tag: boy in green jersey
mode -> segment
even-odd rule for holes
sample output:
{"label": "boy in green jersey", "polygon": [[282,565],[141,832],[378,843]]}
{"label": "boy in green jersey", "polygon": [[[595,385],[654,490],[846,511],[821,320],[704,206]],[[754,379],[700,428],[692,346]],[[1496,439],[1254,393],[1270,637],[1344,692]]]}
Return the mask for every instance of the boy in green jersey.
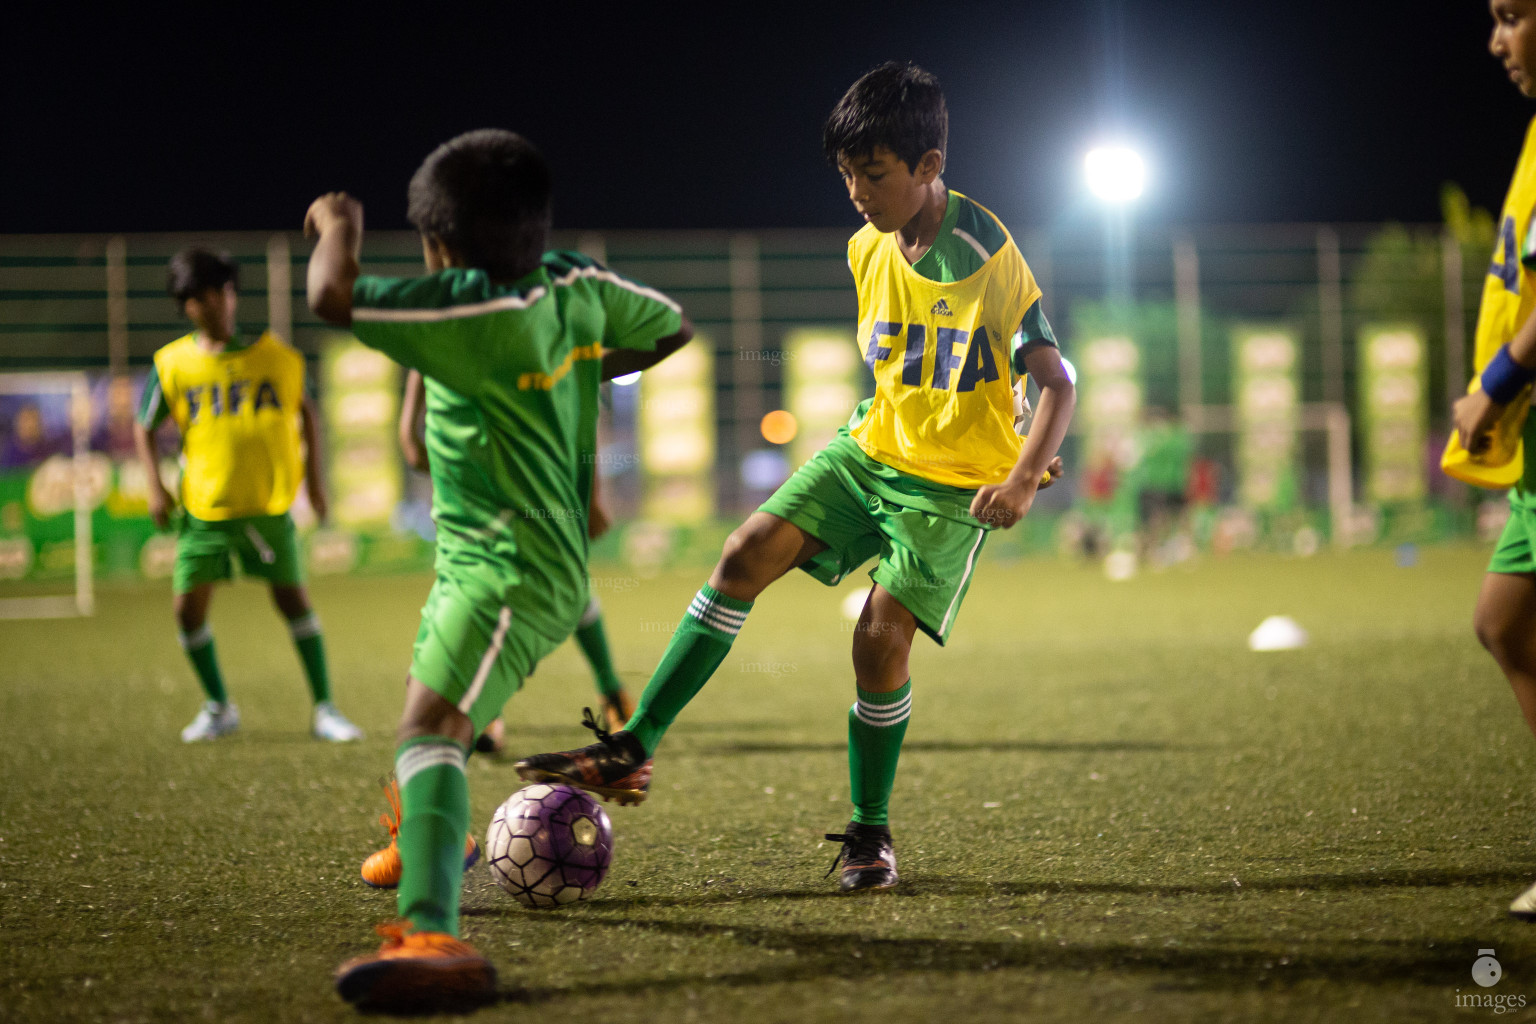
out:
{"label": "boy in green jersey", "polygon": [[[823,144],[866,224],[849,242],[849,263],[859,295],[858,339],[875,381],[875,397],[861,404],[835,439],[794,474],[728,539],[716,569],[691,603],[626,728],[579,750],[534,755],[516,765],[524,780],[565,782],[626,803],[639,803],[649,790],[652,756],[673,720],[723,662],[755,601],[772,582],[796,567],[833,586],[873,557],[878,560],[852,645],[856,700],[848,713],[849,767],[853,816],[845,831],[827,836],[842,843],[840,889],[848,893],[887,889],[898,881],[888,806],[913,699],[907,659],[919,629],[942,646],[953,627],[988,530],[1012,526],[1027,513],[1042,482],[1061,469],[1058,451],[1076,398],[1040,306],[1040,291],[1007,230],[990,211],[944,184],[947,108],[935,77],[914,66],[888,63],[851,85],[823,126]],[[1025,373],[1042,389],[1027,440],[1015,431]]]}
{"label": "boy in green jersey", "polygon": [[[580,649],[591,670],[598,693],[603,715],[612,730],[621,730],[635,709],[635,701],[624,686],[613,663],[599,600],[594,593],[583,613],[574,635]],[[422,433],[425,416],[425,383],[419,372],[412,370],[407,374],[398,426],[399,441],[404,459],[412,469],[430,474],[430,460]],[[612,521],[600,499],[600,475],[594,470],[587,528],[589,540],[596,541],[608,531]],[[477,737],[476,750],[483,753],[500,753],[504,744],[504,722],[498,717]]]}
{"label": "boy in green jersey", "polygon": [[494,995],[495,971],[487,960],[457,937],[464,839],[470,816],[464,765],[469,748],[538,661],[572,634],[587,603],[587,526],[599,380],[647,368],[685,344],[693,331],[675,302],[574,252],[543,252],[550,221],[552,178],[540,152],[510,131],[480,130],[454,138],[429,155],[410,182],[408,217],[421,233],[428,276],[390,280],[359,275],[362,206],[343,193],[323,195],[307,211],[306,232],[317,237],[307,280],[310,309],[425,377],[427,409],[425,439],[430,458],[437,538],[436,581],[426,601],[407,679],[394,769],[401,792],[399,922],[379,927],[387,939],[378,953],[348,961],[335,973],[338,992],[361,1009],[438,1009],[482,1001]]}

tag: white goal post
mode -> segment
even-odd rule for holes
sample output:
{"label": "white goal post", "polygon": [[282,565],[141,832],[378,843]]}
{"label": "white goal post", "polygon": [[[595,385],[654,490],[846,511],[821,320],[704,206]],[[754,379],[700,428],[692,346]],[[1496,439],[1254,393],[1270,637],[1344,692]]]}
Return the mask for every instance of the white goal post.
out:
{"label": "white goal post", "polygon": [[69,395],[69,409],[74,507],[74,568],[75,592],[71,595],[0,597],[0,619],[57,618],[92,615],[94,611],[92,509],[89,468],[91,423],[91,400],[89,379],[84,372],[0,373],[0,395]]}

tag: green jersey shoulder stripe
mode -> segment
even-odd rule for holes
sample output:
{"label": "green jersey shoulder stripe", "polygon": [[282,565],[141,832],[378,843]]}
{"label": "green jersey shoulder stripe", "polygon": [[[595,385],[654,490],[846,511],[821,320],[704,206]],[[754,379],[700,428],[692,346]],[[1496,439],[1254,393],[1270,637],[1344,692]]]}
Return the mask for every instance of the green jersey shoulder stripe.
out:
{"label": "green jersey shoulder stripe", "polygon": [[164,399],[163,391],[156,368],[152,365],[146,377],[137,418],[141,426],[153,430],[169,415],[169,409]]}
{"label": "green jersey shoulder stripe", "polygon": [[[400,322],[423,323],[469,318],[502,311],[527,309],[547,296],[550,291],[540,284],[522,294],[514,294],[476,303],[432,309],[394,309],[374,307],[354,307],[353,319],[368,322]],[[681,306],[660,291],[634,282],[599,265],[575,266],[550,282],[551,287],[569,286],[579,279],[591,279],[605,282],[659,302],[675,312],[680,312]]]}

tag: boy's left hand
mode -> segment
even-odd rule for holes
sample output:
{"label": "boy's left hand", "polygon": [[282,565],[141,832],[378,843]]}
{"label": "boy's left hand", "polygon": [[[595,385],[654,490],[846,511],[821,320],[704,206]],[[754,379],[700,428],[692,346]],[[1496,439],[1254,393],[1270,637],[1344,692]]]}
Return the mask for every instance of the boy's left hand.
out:
{"label": "boy's left hand", "polygon": [[970,515],[985,525],[1000,529],[1009,529],[1027,514],[1038,490],[1052,481],[1061,474],[1064,466],[1060,457],[1054,457],[1048,468],[1049,478],[1045,483],[1038,481],[1017,481],[1011,476],[1000,485],[986,485],[978,489],[970,507]]}

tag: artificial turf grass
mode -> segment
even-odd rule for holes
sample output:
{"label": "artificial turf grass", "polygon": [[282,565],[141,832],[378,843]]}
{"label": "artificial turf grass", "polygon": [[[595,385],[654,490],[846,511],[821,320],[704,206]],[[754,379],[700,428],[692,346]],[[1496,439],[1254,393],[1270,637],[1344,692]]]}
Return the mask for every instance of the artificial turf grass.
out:
{"label": "artificial turf grass", "polygon": [[[465,884],[465,935],[497,963],[509,1002],[480,1013],[487,1020],[588,1012],[608,1019],[895,1020],[1008,1016],[1070,1021],[1140,1008],[1153,1019],[1395,1019],[1450,1016],[1479,948],[1495,947],[1506,974],[1495,992],[1536,997],[1536,936],[1502,909],[1536,873],[1531,841],[1530,746],[1508,691],[1466,627],[1484,555],[1456,547],[1424,552],[1417,568],[1395,569],[1388,551],[1300,561],[1255,555],[1110,585],[1096,571],[1055,561],[983,564],[949,651],[918,647],[913,722],[892,806],[904,885],[894,893],[846,900],[821,875],[836,851],[819,837],[848,819],[842,725],[853,690],[839,593],[795,577],[769,591],[721,672],[662,745],[652,799],[641,808],[610,808],[618,841],[614,873],[589,904],[546,914],[521,910],[476,869]],[[175,735],[197,703],[158,590],[107,591],[97,621],[0,626],[8,663],[0,699],[0,759],[11,782],[0,799],[0,912],[14,934],[26,935],[0,970],[0,1003],[15,1020],[342,1019],[351,1016],[328,989],[331,967],[374,943],[368,926],[393,913],[392,897],[362,887],[356,865],[383,840],[375,779],[385,771],[422,578],[317,580],[314,590],[334,648],[337,701],[370,735],[353,748],[310,742],[300,670],[259,588],[223,590],[214,611],[245,725],[230,741],[184,748]],[[697,572],[641,582],[599,567],[618,665],[637,686],[697,585]],[[593,692],[573,647],[551,658],[510,705],[510,756],[581,742],[576,710]],[[1246,632],[1268,613],[1293,614],[1315,637],[1305,651],[1253,656],[1242,647]],[[469,772],[477,832],[516,783],[507,763],[472,758]]]}

